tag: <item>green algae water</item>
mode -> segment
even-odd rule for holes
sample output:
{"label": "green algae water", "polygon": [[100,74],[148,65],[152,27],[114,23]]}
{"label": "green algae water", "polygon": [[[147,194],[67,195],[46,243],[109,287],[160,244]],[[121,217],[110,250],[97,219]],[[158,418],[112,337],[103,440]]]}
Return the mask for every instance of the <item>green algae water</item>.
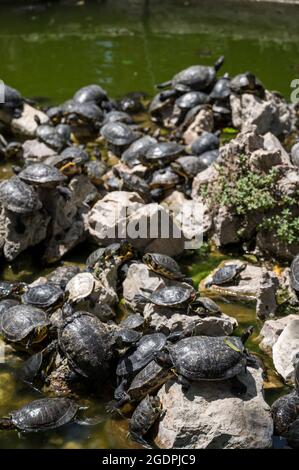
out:
{"label": "green algae water", "polygon": [[[44,2],[11,2],[0,5],[1,28],[0,33],[1,79],[20,90],[24,96],[35,98],[42,103],[59,103],[71,97],[78,88],[89,83],[97,83],[103,86],[113,98],[118,98],[131,91],[144,91],[150,96],[155,93],[155,84],[168,79],[181,69],[195,63],[210,64],[223,53],[226,59],[223,71],[232,75],[247,70],[255,72],[268,88],[278,90],[288,99],[291,91],[290,82],[299,76],[299,39],[298,20],[299,6],[249,4],[223,0],[205,1],[116,1],[91,2],[81,5],[48,4]],[[0,448],[134,448],[139,446],[127,439],[127,423],[120,419],[113,419],[104,412],[104,397],[85,397],[82,404],[89,405],[91,414],[102,416],[101,422],[93,427],[71,424],[59,430],[19,438],[16,432],[0,432]],[[0,365],[0,416],[5,416],[11,410],[39,397],[39,393],[19,383],[15,374],[22,358],[7,349],[6,363]],[[14,262],[0,266],[1,279],[31,281],[47,272],[38,265],[32,251],[22,255]],[[250,349],[261,356],[257,339],[260,327],[255,320],[255,304],[227,303],[220,299],[219,303],[224,312],[238,319],[239,325],[238,333],[246,326],[255,324],[255,333],[249,343]],[[196,284],[229,255],[215,252],[208,255],[193,254],[180,261],[184,269]],[[270,404],[285,389],[276,376],[270,373],[270,383],[266,390],[266,398]],[[83,263],[88,253],[86,246],[78,248],[66,258],[67,262]],[[0,162],[0,178],[11,177],[11,169]],[[263,355],[266,369],[271,372],[271,361]]]}

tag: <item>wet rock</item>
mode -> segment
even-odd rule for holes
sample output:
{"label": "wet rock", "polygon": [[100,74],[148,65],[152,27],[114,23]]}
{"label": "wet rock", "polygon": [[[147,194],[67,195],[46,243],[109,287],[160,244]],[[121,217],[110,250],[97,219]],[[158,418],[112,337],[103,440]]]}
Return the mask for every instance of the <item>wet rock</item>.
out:
{"label": "wet rock", "polygon": [[272,272],[262,269],[260,281],[258,288],[256,309],[257,317],[264,320],[275,315],[278,306],[276,300],[276,293],[279,287],[279,281],[276,275]]}
{"label": "wet rock", "polygon": [[220,382],[207,382],[193,383],[188,392],[184,393],[181,387],[177,382],[171,381],[164,385],[158,393],[165,413],[160,423],[155,441],[160,448],[186,448],[190,449],[221,448],[247,449],[252,448],[269,448],[272,444],[273,425],[269,407],[264,400],[262,386],[263,388],[262,368],[255,369],[250,367],[247,371],[238,377],[247,387],[246,395],[240,398],[232,395],[230,386],[226,381]]}
{"label": "wet rock", "polygon": [[26,140],[23,144],[23,158],[26,163],[36,163],[45,162],[48,158],[56,155],[56,152],[44,143],[36,139]]}
{"label": "wet rock", "polygon": [[160,308],[154,305],[147,304],[144,309],[143,314],[145,318],[149,320],[149,328],[154,331],[167,332],[183,331],[187,329],[194,329],[194,334],[199,335],[218,336],[231,334],[238,324],[236,320],[228,315],[222,314],[215,316],[202,316],[189,313],[183,313],[172,308],[173,309]]}
{"label": "wet rock", "polygon": [[198,137],[204,131],[213,132],[214,126],[214,118],[212,110],[209,108],[202,108],[197,114],[192,122],[184,133],[183,136],[184,143],[187,145],[191,145]]}
{"label": "wet rock", "polygon": [[260,342],[259,346],[265,353],[270,354],[272,353],[272,348],[287,325],[294,320],[299,319],[298,315],[291,314],[291,315],[273,320],[266,320],[260,332],[260,336],[262,337],[262,341]]}
{"label": "wet rock", "polygon": [[273,347],[273,361],[276,371],[282,376],[285,381],[294,383],[294,376],[293,378],[294,370],[293,359],[299,352],[299,316],[298,318],[291,320],[284,329],[276,342]]}
{"label": "wet rock", "polygon": [[38,126],[35,117],[39,119],[41,124],[47,123],[49,119],[47,115],[41,111],[34,108],[24,102],[24,106],[22,114],[19,118],[14,118],[11,122],[11,129],[14,134],[19,135],[23,137],[34,137]]}

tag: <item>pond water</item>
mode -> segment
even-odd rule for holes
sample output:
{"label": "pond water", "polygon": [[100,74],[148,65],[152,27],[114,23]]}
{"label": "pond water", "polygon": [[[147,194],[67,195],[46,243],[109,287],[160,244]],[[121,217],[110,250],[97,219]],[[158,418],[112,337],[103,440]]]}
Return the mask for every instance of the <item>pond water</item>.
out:
{"label": "pond water", "polygon": [[[227,58],[223,70],[233,74],[246,70],[254,71],[268,88],[279,90],[288,98],[290,91],[290,81],[299,76],[299,32],[297,23],[299,6],[291,6],[254,4],[246,5],[230,1],[156,1],[135,1],[123,2],[119,0],[88,3],[76,6],[44,3],[12,2],[0,5],[1,28],[0,37],[1,79],[20,90],[24,96],[38,98],[41,102],[56,103],[71,97],[77,88],[89,83],[98,83],[107,89],[110,95],[116,98],[132,91],[143,91],[152,96],[155,84],[168,79],[178,70],[195,63],[211,64],[222,53]],[[0,432],[0,448],[118,448],[139,447],[126,438],[127,425],[124,420],[112,419],[104,413],[103,403],[105,397],[96,397],[90,401],[84,400],[97,415],[102,415],[102,422],[94,427],[89,427],[72,424],[60,430],[19,439],[15,432]],[[4,365],[0,365],[0,416],[8,415],[9,411],[37,397],[38,393],[20,385],[14,378],[13,372],[20,360],[13,354]],[[36,263],[33,253],[20,256],[14,263],[1,265],[1,279],[21,279],[28,282],[45,272]],[[209,256],[198,254],[181,261],[185,270],[197,283],[229,254],[213,253]],[[220,302],[221,306],[225,312],[237,318],[241,329],[253,323],[257,326],[249,345],[257,354],[261,354],[256,341],[260,325],[256,324],[254,305]],[[270,383],[266,391],[266,398],[270,403],[285,390],[274,375],[269,373]],[[79,263],[87,257],[88,247],[79,247],[66,260]],[[1,177],[10,176],[10,169],[6,167],[1,170]],[[271,368],[270,360],[264,357],[266,368]]]}

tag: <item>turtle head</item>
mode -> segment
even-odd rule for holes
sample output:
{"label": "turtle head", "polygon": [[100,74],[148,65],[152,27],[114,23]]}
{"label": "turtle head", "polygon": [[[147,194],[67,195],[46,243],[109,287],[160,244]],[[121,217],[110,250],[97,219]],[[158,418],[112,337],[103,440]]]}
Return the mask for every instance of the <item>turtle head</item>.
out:
{"label": "turtle head", "polygon": [[249,337],[253,334],[254,328],[254,326],[250,325],[252,326],[250,326],[242,333],[241,338],[242,343],[245,344]]}
{"label": "turtle head", "polygon": [[169,352],[167,348],[163,348],[162,350],[158,351],[155,352],[154,357],[155,362],[162,367],[166,369],[169,369],[173,367],[173,363],[170,356]]}

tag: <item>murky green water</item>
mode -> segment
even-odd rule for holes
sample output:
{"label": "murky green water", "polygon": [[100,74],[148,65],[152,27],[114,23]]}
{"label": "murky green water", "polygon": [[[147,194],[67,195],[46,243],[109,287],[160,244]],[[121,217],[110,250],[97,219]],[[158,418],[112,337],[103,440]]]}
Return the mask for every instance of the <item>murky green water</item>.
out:
{"label": "murky green water", "polygon": [[[299,53],[298,6],[265,5],[255,4],[236,6],[236,2],[226,1],[140,1],[116,2],[104,1],[83,6],[47,5],[43,2],[32,7],[28,2],[9,2],[9,6],[0,5],[1,28],[0,35],[1,79],[20,90],[27,97],[37,97],[48,102],[59,102],[68,98],[81,86],[92,82],[99,83],[107,89],[110,95],[117,98],[128,92],[138,90],[153,94],[155,83],[168,79],[178,70],[194,63],[210,63],[223,53],[227,58],[223,70],[233,74],[245,70],[253,70],[269,88],[279,90],[288,98],[290,91],[290,81],[299,76]],[[99,397],[92,402],[93,411],[103,415],[103,422],[92,428],[72,424],[60,430],[19,439],[15,432],[0,432],[0,448],[77,448],[124,448],[137,446],[126,439],[127,428],[125,421],[108,419],[103,410],[102,399]],[[0,417],[11,411],[39,395],[15,381],[13,373],[20,359],[13,355],[0,369]],[[44,272],[36,262],[33,252],[20,256],[13,264],[0,266],[1,279],[20,279],[29,282]],[[197,283],[228,255],[214,253],[208,256],[193,256],[186,258],[182,264]],[[221,306],[225,312],[237,318],[241,329],[255,322],[254,305],[221,302]],[[66,259],[71,262],[82,262],[88,253],[87,247],[80,247]],[[265,391],[269,403],[283,390],[274,376],[276,388],[270,387]],[[260,353],[257,342],[259,324],[249,346],[255,353]],[[10,169],[1,167],[1,177],[10,177]],[[270,359],[264,358],[266,367],[271,367]]]}

